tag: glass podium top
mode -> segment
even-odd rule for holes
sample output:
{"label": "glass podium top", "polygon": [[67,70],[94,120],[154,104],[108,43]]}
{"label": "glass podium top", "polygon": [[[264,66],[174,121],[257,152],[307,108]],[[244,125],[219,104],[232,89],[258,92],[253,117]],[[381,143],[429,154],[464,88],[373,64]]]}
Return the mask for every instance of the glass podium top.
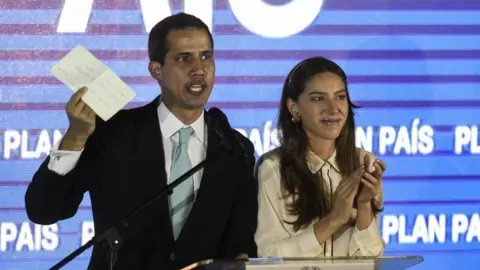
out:
{"label": "glass podium top", "polygon": [[341,257],[319,258],[251,258],[247,260],[228,261],[222,260],[206,260],[195,264],[185,269],[195,269],[218,270],[228,269],[235,270],[245,269],[246,270],[276,269],[283,270],[335,270],[339,269],[352,270],[402,270],[410,268],[415,265],[419,264],[424,261],[422,256],[396,256],[368,257],[362,256],[360,257]]}

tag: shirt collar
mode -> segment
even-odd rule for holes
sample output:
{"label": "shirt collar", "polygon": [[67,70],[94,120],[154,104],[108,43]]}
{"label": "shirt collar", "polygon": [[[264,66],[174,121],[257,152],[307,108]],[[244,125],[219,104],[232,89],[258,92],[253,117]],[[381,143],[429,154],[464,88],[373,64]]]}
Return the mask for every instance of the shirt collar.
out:
{"label": "shirt collar", "polygon": [[307,164],[311,172],[315,174],[322,169],[323,166],[327,163],[332,167],[339,173],[340,172],[338,164],[336,158],[336,149],[335,149],[332,155],[325,161],[320,158],[310,150],[307,151]]}
{"label": "shirt collar", "polygon": [[[175,115],[171,113],[163,102],[161,102],[157,109],[159,117],[160,123],[160,127],[162,132],[162,136],[166,139],[170,138],[173,135],[182,128],[187,126],[180,121]],[[204,135],[205,126],[204,111],[202,113],[198,119],[190,125],[194,131],[194,136],[198,138],[202,144],[204,141],[205,133]]]}

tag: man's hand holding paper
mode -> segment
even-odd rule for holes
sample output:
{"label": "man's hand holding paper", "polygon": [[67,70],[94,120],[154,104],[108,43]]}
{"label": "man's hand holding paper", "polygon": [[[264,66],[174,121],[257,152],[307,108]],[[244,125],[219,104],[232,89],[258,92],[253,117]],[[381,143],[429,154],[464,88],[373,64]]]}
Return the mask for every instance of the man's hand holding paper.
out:
{"label": "man's hand holding paper", "polygon": [[59,148],[61,150],[80,151],[84,146],[88,138],[93,132],[95,128],[96,113],[81,99],[87,92],[87,88],[84,87],[75,92],[70,99],[66,106],[66,110],[70,125],[65,135]]}

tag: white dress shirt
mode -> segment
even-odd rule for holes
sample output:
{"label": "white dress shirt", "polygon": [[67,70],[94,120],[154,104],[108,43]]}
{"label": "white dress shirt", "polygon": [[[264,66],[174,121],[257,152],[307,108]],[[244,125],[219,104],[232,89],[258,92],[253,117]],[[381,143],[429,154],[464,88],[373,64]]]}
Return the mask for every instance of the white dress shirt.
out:
{"label": "white dress shirt", "polygon": [[[258,257],[317,257],[344,256],[374,256],[381,255],[385,247],[384,241],[380,234],[378,217],[373,220],[369,227],[361,231],[354,225],[345,225],[336,232],[333,237],[333,253],[332,248],[331,236],[323,245],[319,243],[314,233],[314,225],[318,220],[314,220],[307,228],[294,232],[293,226],[283,221],[293,222],[297,218],[289,213],[286,204],[292,202],[292,197],[283,198],[282,187],[280,179],[280,161],[278,148],[267,153],[262,157],[263,161],[258,167],[259,197],[258,227],[255,236],[255,240],[258,246]],[[307,158],[307,163],[311,172],[317,174],[321,174],[327,189],[335,191],[342,177],[334,154],[325,162],[309,150]],[[361,165],[366,154],[371,155],[372,165],[375,158],[372,154],[358,148]],[[383,205],[383,199],[381,194],[376,198],[379,205]],[[352,209],[351,220],[356,218],[356,210]]]}
{"label": "white dress shirt", "polygon": [[[169,183],[176,179],[170,179],[170,168],[174,150],[177,147],[179,139],[179,135],[177,131],[186,126],[176,117],[170,112],[163,102],[161,102],[157,110],[162,137],[165,161],[165,168],[167,175],[168,183]],[[194,133],[190,138],[188,145],[188,151],[192,166],[192,168],[206,158],[207,136],[207,128],[205,124],[204,113],[202,110],[202,113],[196,121],[190,125],[193,129]],[[70,151],[58,150],[59,143],[57,143],[50,152],[50,161],[48,165],[48,168],[60,175],[65,175],[75,167],[81,155],[82,151]],[[198,190],[203,172],[203,170],[200,170],[193,175],[194,183],[194,189]]]}

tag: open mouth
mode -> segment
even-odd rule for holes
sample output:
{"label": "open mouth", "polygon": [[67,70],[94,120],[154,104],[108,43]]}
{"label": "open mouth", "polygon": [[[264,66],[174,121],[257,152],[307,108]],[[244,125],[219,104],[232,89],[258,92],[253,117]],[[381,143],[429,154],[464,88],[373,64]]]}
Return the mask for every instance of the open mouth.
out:
{"label": "open mouth", "polygon": [[189,90],[195,92],[199,92],[203,90],[204,88],[202,84],[197,84],[190,86]]}
{"label": "open mouth", "polygon": [[187,87],[187,92],[192,95],[197,96],[201,95],[206,89],[207,87],[205,83],[200,83],[202,84],[192,84],[188,86]]}

